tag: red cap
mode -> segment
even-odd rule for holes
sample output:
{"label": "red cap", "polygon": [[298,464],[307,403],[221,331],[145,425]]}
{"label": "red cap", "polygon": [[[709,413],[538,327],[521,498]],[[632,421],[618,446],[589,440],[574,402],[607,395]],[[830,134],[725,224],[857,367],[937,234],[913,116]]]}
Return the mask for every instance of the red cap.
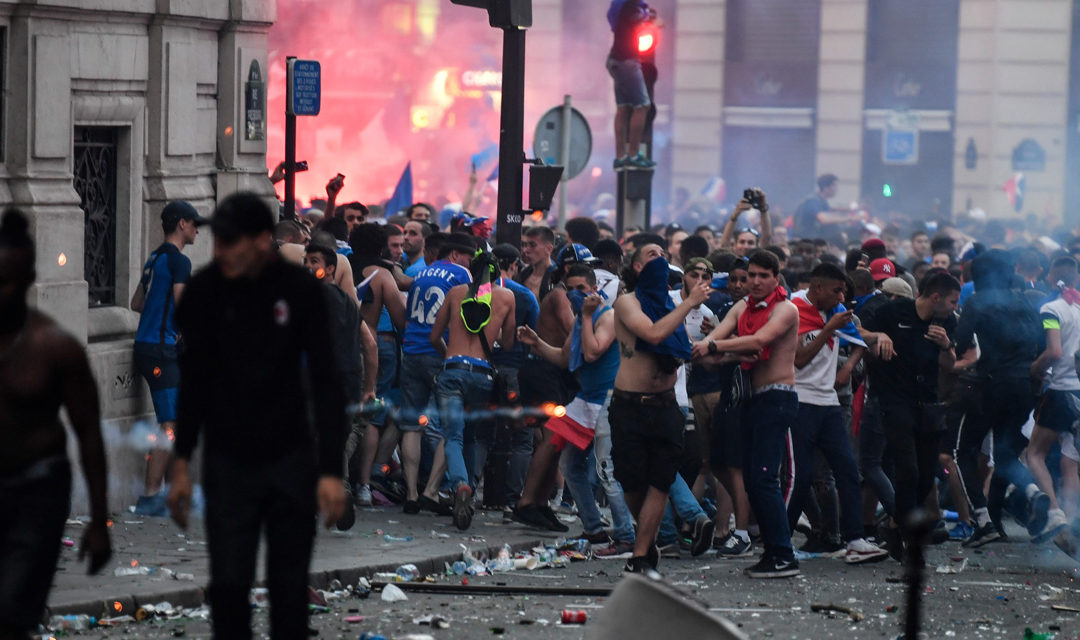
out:
{"label": "red cap", "polygon": [[875,248],[880,249],[885,249],[886,247],[883,241],[879,238],[870,238],[863,242],[861,249],[865,251],[869,249]]}
{"label": "red cap", "polygon": [[879,282],[897,275],[896,268],[892,261],[886,258],[881,258],[871,262],[869,266],[869,270],[875,282]]}

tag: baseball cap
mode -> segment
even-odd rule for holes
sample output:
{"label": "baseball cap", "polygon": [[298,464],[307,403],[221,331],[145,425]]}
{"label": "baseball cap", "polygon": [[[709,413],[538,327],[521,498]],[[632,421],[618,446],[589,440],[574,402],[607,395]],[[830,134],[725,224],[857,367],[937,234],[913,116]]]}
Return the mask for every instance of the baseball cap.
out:
{"label": "baseball cap", "polygon": [[161,211],[161,219],[163,224],[167,227],[173,226],[181,220],[188,220],[193,221],[198,225],[206,224],[207,220],[199,215],[196,209],[189,202],[181,200],[175,200],[167,204]]}
{"label": "baseball cap", "polygon": [[511,263],[520,259],[521,253],[514,245],[507,243],[501,243],[492,248],[492,253],[500,263]]}
{"label": "baseball cap", "polygon": [[259,195],[249,192],[240,192],[228,196],[217,208],[209,223],[216,238],[227,243],[234,242],[242,237],[253,237],[265,232],[273,232],[275,218],[270,209]]}
{"label": "baseball cap", "polygon": [[695,257],[688,260],[684,267],[684,271],[689,271],[698,268],[699,265],[703,267],[707,272],[712,273],[714,270],[712,263],[708,259],[701,257]]}
{"label": "baseball cap", "polygon": [[897,277],[889,277],[882,283],[881,290],[884,294],[900,296],[909,299],[913,298],[913,292],[909,284],[901,278]]}
{"label": "baseball cap", "polygon": [[875,248],[880,249],[885,249],[886,247],[884,242],[879,238],[870,238],[863,242],[861,247],[864,251]]}
{"label": "baseball cap", "polygon": [[581,263],[589,265],[595,265],[600,263],[599,259],[595,258],[589,250],[583,245],[575,243],[575,244],[565,246],[559,253],[556,261],[559,266],[574,263]]}
{"label": "baseball cap", "polygon": [[871,262],[869,266],[869,270],[875,282],[878,282],[895,276],[897,272],[894,264],[888,258],[881,258]]}

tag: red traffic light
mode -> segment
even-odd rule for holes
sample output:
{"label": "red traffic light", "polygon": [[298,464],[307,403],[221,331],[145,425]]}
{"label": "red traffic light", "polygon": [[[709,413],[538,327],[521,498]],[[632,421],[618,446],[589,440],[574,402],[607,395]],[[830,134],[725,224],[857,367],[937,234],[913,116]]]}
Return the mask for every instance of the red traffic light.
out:
{"label": "red traffic light", "polygon": [[637,32],[637,50],[640,55],[648,55],[653,53],[657,47],[659,36],[658,30],[654,24],[650,22],[646,22],[641,25]]}

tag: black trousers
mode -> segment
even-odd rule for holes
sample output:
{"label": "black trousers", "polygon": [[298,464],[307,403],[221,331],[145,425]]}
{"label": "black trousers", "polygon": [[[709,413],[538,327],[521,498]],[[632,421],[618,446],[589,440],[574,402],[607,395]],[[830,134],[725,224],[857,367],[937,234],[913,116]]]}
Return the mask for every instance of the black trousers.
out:
{"label": "black trousers", "polygon": [[315,532],[317,474],[314,455],[310,450],[302,450],[265,464],[246,463],[221,453],[207,452],[205,459],[204,486],[206,501],[205,523],[209,548],[211,581],[209,591],[213,637],[222,640],[245,640],[252,638],[249,593],[254,581],[260,535],[265,531],[267,544],[267,583],[270,599],[271,638],[275,640],[303,640],[308,638],[308,574]]}
{"label": "black trousers", "polygon": [[920,507],[933,489],[937,469],[939,465],[938,453],[941,434],[941,410],[935,407],[881,403],[886,442],[895,463],[895,476],[892,480],[895,491],[895,511],[894,518],[901,527],[906,529],[912,513]]}

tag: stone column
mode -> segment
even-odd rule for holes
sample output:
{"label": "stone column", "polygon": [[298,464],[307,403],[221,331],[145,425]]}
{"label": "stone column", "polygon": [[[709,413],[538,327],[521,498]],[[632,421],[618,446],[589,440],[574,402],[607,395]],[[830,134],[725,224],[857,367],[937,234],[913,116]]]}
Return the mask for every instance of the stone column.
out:
{"label": "stone column", "polygon": [[839,177],[839,188],[835,203],[839,205],[859,198],[861,181],[867,16],[867,0],[822,0],[817,119],[816,174],[833,173]]}
{"label": "stone column", "polygon": [[723,71],[725,42],[726,0],[678,0],[675,24],[675,90],[673,104],[673,149],[672,188],[685,187],[693,195],[697,194],[711,178],[722,175],[721,159],[722,155],[721,143],[723,98]]}

